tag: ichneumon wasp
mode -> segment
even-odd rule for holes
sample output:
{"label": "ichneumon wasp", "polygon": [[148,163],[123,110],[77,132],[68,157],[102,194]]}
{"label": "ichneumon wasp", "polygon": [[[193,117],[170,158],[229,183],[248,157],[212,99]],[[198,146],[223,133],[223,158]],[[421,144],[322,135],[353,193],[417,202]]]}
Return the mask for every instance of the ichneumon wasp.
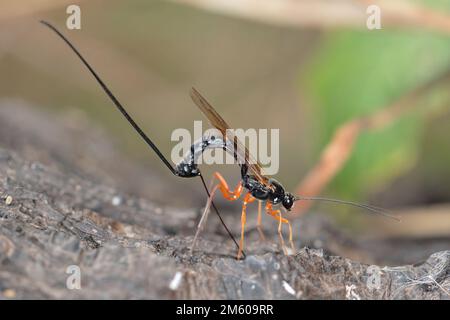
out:
{"label": "ichneumon wasp", "polygon": [[[286,191],[282,184],[273,178],[269,178],[262,173],[262,167],[259,162],[254,159],[246,147],[233,135],[230,127],[218,113],[198,91],[192,88],[191,93],[191,98],[212,125],[219,131],[221,136],[204,136],[200,141],[194,142],[190,150],[183,160],[174,166],[168,161],[152,141],[137,124],[86,60],[68,39],[52,25],[44,20],[40,22],[52,30],[72,49],[96,80],[115,106],[141,137],[175,176],[188,178],[200,176],[204,188],[208,196],[208,201],[198,226],[192,245],[194,247],[196,240],[206,221],[211,205],[226,231],[238,248],[237,258],[246,257],[243,250],[246,219],[246,213],[247,205],[258,200],[258,214],[257,227],[261,237],[264,237],[261,228],[261,220],[262,204],[264,203],[266,213],[278,222],[278,234],[283,251],[288,254],[282,234],[282,225],[287,224],[289,228],[289,241],[291,248],[295,251],[293,240],[291,222],[283,216],[280,209],[274,209],[273,206],[280,205],[287,211],[291,210],[296,201],[323,201],[354,206],[368,210],[398,220],[379,207],[335,199],[316,197],[306,197],[298,196]],[[210,192],[198,166],[196,160],[207,149],[214,149],[220,148],[231,154],[239,164],[241,171],[241,180],[233,191],[219,172],[214,173],[213,181],[217,180],[217,183]],[[239,244],[225,224],[212,198],[219,189],[226,200],[236,201],[244,194],[241,216],[241,234]]]}

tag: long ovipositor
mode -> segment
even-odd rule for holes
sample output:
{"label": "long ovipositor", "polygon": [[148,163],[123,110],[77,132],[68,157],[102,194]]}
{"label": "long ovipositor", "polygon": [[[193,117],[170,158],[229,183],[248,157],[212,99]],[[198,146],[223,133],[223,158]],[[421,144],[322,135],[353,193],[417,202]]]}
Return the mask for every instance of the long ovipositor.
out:
{"label": "long ovipositor", "polygon": [[[56,28],[51,24],[45,21],[39,21],[44,25],[50,29],[63,40],[81,61],[93,76],[109,98],[110,98],[114,105],[151,149],[153,150],[165,165],[175,176],[184,176],[178,173],[183,171],[177,171],[161,152],[153,142],[143,131],[140,127],[128,113],[124,107],[92,67],[73,44]],[[231,232],[226,225],[214,203],[211,204],[225,230],[239,249],[239,245]],[[196,168],[196,175],[186,176],[187,177],[200,177],[203,186],[208,197],[210,197],[210,193],[202,175],[198,168]]]}

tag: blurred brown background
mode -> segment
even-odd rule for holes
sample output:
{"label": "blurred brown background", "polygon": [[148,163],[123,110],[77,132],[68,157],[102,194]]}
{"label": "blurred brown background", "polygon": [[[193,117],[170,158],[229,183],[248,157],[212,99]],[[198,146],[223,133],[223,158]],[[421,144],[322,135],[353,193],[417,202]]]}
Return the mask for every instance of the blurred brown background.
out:
{"label": "blurred brown background", "polygon": [[[120,116],[89,74],[63,42],[37,22],[42,19],[52,22],[70,38],[165,154],[169,156],[173,143],[169,141],[172,130],[179,128],[193,129],[193,121],[203,118],[189,98],[189,90],[193,85],[201,91],[232,126],[239,128],[280,128],[280,171],[276,178],[292,191],[318,161],[321,152],[339,126],[356,117],[367,116],[390,105],[418,86],[437,77],[450,67],[450,5],[445,1],[401,1],[406,9],[397,12],[386,4],[382,30],[369,31],[365,27],[367,1],[283,1],[288,6],[300,5],[299,10],[264,11],[265,1],[252,11],[222,10],[221,1],[80,1],[82,29],[69,31],[65,28],[66,8],[73,1],[2,1],[0,15],[0,98],[21,100],[54,114],[88,118],[108,133],[120,152],[144,166],[159,178],[147,178],[148,189],[160,184],[165,194],[146,192],[145,182],[137,192],[163,202],[172,197],[177,204],[200,205],[205,199],[199,184],[173,177]],[[356,201],[369,202],[395,210],[401,210],[405,221],[400,227],[379,221],[371,226],[389,234],[424,237],[448,237],[450,233],[450,103],[448,93],[449,82],[444,82],[416,97],[410,111],[401,115],[384,128],[362,134],[348,161],[321,194]],[[339,207],[326,207],[331,216],[349,227],[368,221],[357,210]],[[240,175],[236,167],[219,168],[233,185]],[[407,15],[410,4],[417,15]],[[218,169],[204,167],[205,174]],[[120,167],[122,161],[117,159],[115,166]],[[254,6],[255,1],[242,1]]]}

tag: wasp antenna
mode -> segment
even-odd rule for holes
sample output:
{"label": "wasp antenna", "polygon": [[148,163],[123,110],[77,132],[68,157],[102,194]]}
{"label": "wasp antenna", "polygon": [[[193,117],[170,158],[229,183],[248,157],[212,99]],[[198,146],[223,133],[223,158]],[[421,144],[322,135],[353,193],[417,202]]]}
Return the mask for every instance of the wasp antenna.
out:
{"label": "wasp antenna", "polygon": [[317,201],[330,202],[334,203],[347,205],[362,208],[385,217],[396,221],[399,222],[402,220],[395,216],[394,216],[382,208],[366,204],[357,203],[355,202],[336,199],[319,197],[310,197],[296,196],[295,201],[305,200],[308,201]]}
{"label": "wasp antenna", "polygon": [[55,27],[47,21],[42,20],[39,22],[46,26],[56,33],[73,51],[93,76],[107,95],[111,100],[116,107],[125,118],[132,126],[135,130],[141,137],[153,150],[174,175],[178,175],[176,171],[172,165],[164,156],[152,141],[143,131],[139,126],[129,114],[103,81],[86,60],[72,43]]}

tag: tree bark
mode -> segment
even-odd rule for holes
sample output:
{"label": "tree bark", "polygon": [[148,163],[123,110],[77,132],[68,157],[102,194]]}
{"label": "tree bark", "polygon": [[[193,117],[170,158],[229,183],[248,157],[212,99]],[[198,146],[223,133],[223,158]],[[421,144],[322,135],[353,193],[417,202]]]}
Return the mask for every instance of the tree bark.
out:
{"label": "tree bark", "polygon": [[[9,102],[3,102],[0,115],[0,298],[101,299],[326,299],[448,299],[450,288],[450,251],[441,251],[433,254],[424,262],[414,266],[386,267],[367,264],[335,255],[340,252],[357,252],[354,256],[367,261],[380,261],[367,245],[357,245],[321,219],[301,220],[304,235],[295,242],[300,247],[306,244],[323,248],[317,249],[302,248],[293,255],[284,256],[276,241],[276,227],[266,231],[268,240],[262,243],[250,222],[246,250],[247,258],[241,262],[235,259],[236,249],[213,216],[194,251],[189,251],[201,206],[191,205],[180,206],[168,200],[158,200],[160,190],[142,192],[140,196],[127,187],[132,181],[127,181],[124,188],[118,182],[122,176],[119,169],[112,172],[91,170],[103,163],[108,168],[106,157],[115,152],[103,138],[98,138],[95,143],[103,147],[85,151],[89,156],[99,151],[105,153],[80,163],[73,146],[78,144],[67,132],[67,126],[60,125],[35,110]],[[235,214],[224,216],[234,231],[238,231],[239,217]],[[81,288],[77,289],[72,286],[73,270],[80,270]],[[52,122],[52,126],[36,126],[47,121]],[[148,173],[150,177],[162,180],[158,174]],[[124,161],[124,167],[139,170]],[[383,242],[378,248],[386,248],[391,244]],[[171,185],[162,183],[165,190],[171,190]],[[142,179],[135,182],[143,187]],[[29,129],[32,123],[37,130]],[[96,133],[88,130],[87,135]],[[51,138],[58,133],[58,139]],[[320,230],[320,235],[313,230]]]}

